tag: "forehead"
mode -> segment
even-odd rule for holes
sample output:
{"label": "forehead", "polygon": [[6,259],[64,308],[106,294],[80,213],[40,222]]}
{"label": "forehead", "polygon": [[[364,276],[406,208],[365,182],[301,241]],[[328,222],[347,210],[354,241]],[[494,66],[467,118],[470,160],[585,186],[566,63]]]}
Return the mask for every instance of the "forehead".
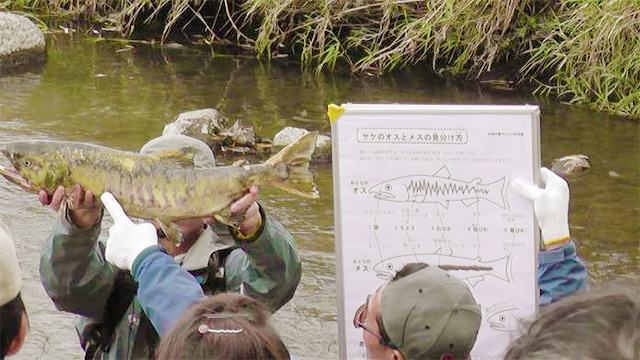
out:
{"label": "forehead", "polygon": [[382,313],[382,295],[388,284],[384,283],[381,287],[380,286],[376,292],[369,300],[367,317],[372,317],[376,319],[380,317]]}

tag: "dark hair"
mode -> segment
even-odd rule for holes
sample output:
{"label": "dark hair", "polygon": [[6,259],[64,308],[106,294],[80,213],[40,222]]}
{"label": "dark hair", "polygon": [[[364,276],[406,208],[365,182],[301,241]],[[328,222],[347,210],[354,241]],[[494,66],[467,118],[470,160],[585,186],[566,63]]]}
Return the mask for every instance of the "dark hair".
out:
{"label": "dark hair", "polygon": [[156,360],[193,359],[221,359],[238,360],[245,359],[250,360],[263,359],[284,360],[290,358],[289,353],[279,336],[269,323],[270,313],[266,306],[253,298],[237,293],[227,292],[208,297],[196,303],[183,314],[170,331],[161,341],[156,350]]}
{"label": "dark hair", "polygon": [[512,342],[504,360],[525,359],[529,360],[556,359],[640,359],[640,284],[624,283],[612,283],[592,290],[577,293],[542,308],[538,316],[530,325],[526,333]]}
{"label": "dark hair", "polygon": [[26,312],[24,304],[20,292],[13,300],[1,306],[0,307],[0,359],[2,359],[7,353],[10,343],[18,336],[22,319],[22,314]]}

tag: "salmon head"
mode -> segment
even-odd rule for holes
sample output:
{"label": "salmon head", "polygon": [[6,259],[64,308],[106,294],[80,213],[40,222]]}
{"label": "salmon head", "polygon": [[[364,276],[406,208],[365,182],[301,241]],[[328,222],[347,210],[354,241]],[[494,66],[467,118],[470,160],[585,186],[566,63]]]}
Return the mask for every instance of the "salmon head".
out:
{"label": "salmon head", "polygon": [[67,165],[68,161],[63,155],[59,147],[57,147],[49,141],[19,141],[0,145],[0,150],[7,158],[11,162],[12,168],[0,166],[0,174],[10,181],[16,184],[27,191],[34,192],[41,190],[52,192],[59,185],[65,185],[65,181],[68,177],[69,170]]}

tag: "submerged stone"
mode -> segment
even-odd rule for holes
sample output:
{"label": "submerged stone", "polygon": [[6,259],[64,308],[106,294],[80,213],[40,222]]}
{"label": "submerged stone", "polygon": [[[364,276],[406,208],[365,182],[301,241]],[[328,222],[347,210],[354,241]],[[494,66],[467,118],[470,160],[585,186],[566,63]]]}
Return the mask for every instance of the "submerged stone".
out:
{"label": "submerged stone", "polygon": [[32,22],[27,17],[7,12],[0,12],[0,73],[11,73],[27,71],[33,67],[43,64],[45,60],[45,46],[46,44],[44,36],[40,29]]}

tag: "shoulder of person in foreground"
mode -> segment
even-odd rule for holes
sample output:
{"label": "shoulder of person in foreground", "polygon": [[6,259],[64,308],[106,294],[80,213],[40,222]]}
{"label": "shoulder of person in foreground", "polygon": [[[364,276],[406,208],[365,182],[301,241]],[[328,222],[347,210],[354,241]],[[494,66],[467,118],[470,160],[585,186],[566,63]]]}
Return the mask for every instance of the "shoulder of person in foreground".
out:
{"label": "shoulder of person in foreground", "polygon": [[507,351],[505,360],[588,359],[606,359],[631,360],[640,358],[640,295],[640,284],[636,281],[616,281],[598,286],[566,297],[541,309],[537,317],[526,328],[525,333],[512,342]]}
{"label": "shoulder of person in foreground", "polygon": [[225,278],[228,290],[241,292],[256,298],[268,306],[271,310],[276,311],[291,299],[300,281],[302,269],[299,256],[295,248],[293,236],[277,221],[265,213],[261,205],[259,209],[263,220],[263,225],[256,237],[246,240],[236,238],[237,249],[231,252],[225,261]]}
{"label": "shoulder of person in foreground", "polygon": [[237,293],[227,292],[204,298],[189,308],[175,324],[171,330],[161,341],[156,350],[156,359],[160,360],[177,359],[207,359],[212,360],[221,359],[263,359],[284,360],[290,358],[288,350],[275,330],[269,323],[270,313],[266,306],[251,297]]}

